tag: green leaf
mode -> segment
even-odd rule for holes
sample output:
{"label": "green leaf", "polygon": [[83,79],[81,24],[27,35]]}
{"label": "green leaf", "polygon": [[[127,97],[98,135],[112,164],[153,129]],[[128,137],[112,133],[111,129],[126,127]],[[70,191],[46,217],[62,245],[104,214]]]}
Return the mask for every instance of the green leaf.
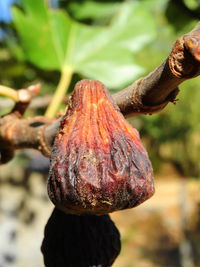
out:
{"label": "green leaf", "polygon": [[[127,2],[120,5],[110,25],[105,27],[88,26],[77,22],[71,19],[67,13],[61,10],[54,10],[49,8],[44,0],[23,0],[24,13],[16,7],[13,8],[13,19],[23,47],[27,60],[39,67],[49,70],[57,70],[70,69],[85,77],[100,80],[110,87],[119,87],[134,80],[144,70],[134,61],[134,54],[136,53],[148,43],[152,40],[155,34],[155,27],[152,19],[148,11],[143,8],[141,2]],[[143,22],[148,21],[148,23]]]}
{"label": "green leaf", "polygon": [[[70,10],[73,14],[75,18],[76,19],[81,20],[90,19],[94,19],[96,23],[97,19],[102,24],[106,22],[107,23],[120,4],[119,2],[113,3],[115,2],[99,2],[88,0],[82,2],[76,1],[69,2],[69,4],[68,6]],[[98,13],[97,11],[98,9]]]}

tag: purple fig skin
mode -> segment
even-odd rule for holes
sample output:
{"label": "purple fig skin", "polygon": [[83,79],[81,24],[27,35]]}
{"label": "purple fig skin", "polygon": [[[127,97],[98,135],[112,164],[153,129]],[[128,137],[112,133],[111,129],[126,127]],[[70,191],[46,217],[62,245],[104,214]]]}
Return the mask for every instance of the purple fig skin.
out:
{"label": "purple fig skin", "polygon": [[51,159],[50,175],[48,181],[48,193],[51,200],[57,208],[70,213],[79,215],[86,214],[102,215],[115,211],[134,207],[140,204],[149,198],[154,194],[154,187],[152,166],[147,153],[141,141],[138,132],[125,119],[105,87],[101,82],[90,80],[82,80],[76,84],[66,114],[63,118],[60,125],[60,129],[55,138]]}
{"label": "purple fig skin", "polygon": [[121,249],[120,234],[114,223],[108,215],[98,216],[90,215],[76,216],[78,215],[67,214],[55,208],[54,209],[45,228],[44,237],[41,248],[44,259],[44,265],[47,267],[109,267],[113,264],[119,254]]}

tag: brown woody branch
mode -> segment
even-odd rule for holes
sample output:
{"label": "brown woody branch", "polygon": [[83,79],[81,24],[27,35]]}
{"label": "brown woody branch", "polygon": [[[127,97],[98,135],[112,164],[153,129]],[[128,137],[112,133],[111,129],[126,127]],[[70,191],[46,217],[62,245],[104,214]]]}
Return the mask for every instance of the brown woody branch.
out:
{"label": "brown woody branch", "polygon": [[162,109],[170,102],[174,102],[179,91],[177,87],[185,80],[196,77],[200,74],[200,23],[198,23],[196,27],[189,33],[184,35],[176,41],[168,58],[157,68],[147,76],[133,83],[132,85],[113,95],[115,101],[124,115],[132,115],[140,113],[143,114],[149,114],[160,111]]}
{"label": "brown woody branch", "polygon": [[55,120],[40,116],[27,119],[22,119],[17,116],[13,113],[12,113],[0,119],[0,163],[5,163],[12,159],[14,150],[18,149],[27,148],[31,148],[39,150],[44,156],[49,156],[51,152],[51,148],[48,144],[47,139],[45,136],[47,132],[45,128]]}
{"label": "brown woody branch", "polygon": [[[168,58],[157,68],[147,76],[142,78],[123,90],[113,95],[115,101],[124,115],[149,114],[160,111],[162,109],[170,102],[174,102],[179,91],[177,87],[184,81],[195,77],[200,74],[200,23],[189,33],[184,35],[176,41]],[[0,162],[3,163],[9,160],[12,156],[15,149],[26,148],[34,148],[40,150],[44,155],[49,156],[54,138],[59,126],[60,119],[56,120],[48,119],[44,117],[36,117],[28,119],[22,119],[20,118],[30,102],[19,101],[16,105],[11,113],[0,119]]]}

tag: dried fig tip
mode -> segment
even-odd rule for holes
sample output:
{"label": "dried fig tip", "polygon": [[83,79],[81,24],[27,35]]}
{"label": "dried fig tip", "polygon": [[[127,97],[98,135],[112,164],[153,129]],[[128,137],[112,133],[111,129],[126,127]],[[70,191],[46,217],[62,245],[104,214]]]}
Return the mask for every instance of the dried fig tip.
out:
{"label": "dried fig tip", "polygon": [[113,101],[112,98],[103,84],[98,81],[84,80],[77,84],[71,98],[71,103],[61,123],[59,131],[55,139],[51,159],[50,176],[48,182],[48,189],[49,197],[56,206],[64,211],[76,214],[106,214],[114,211],[137,206],[153,195],[154,191],[153,176],[152,167],[148,157],[147,153],[140,140],[138,132],[126,121]]}

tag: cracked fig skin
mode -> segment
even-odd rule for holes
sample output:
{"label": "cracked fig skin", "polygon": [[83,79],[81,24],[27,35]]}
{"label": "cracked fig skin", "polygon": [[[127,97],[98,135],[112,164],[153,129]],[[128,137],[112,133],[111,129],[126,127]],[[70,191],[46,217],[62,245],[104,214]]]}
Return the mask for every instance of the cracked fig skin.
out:
{"label": "cracked fig skin", "polygon": [[71,97],[67,111],[61,122],[59,130],[55,138],[51,159],[50,175],[48,182],[48,193],[51,200],[57,208],[69,213],[76,214],[93,214],[98,215],[107,214],[111,212],[137,206],[152,196],[154,192],[153,173],[152,167],[146,151],[142,144],[138,132],[125,119],[105,87],[100,81],[82,80],[76,84],[74,91]]}

